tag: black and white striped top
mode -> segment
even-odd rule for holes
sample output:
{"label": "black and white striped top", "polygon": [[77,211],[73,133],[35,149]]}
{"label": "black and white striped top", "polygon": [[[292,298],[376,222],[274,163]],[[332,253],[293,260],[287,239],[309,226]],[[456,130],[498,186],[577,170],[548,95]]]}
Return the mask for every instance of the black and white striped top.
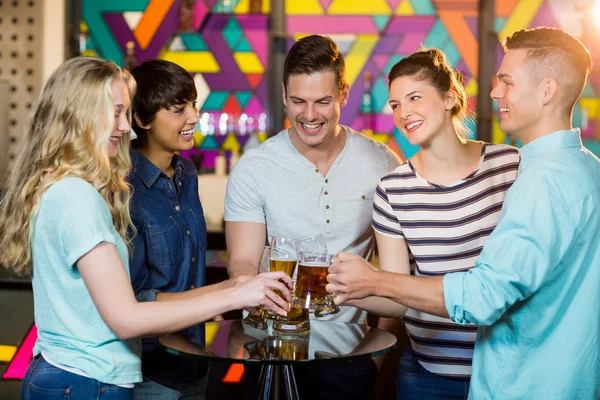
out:
{"label": "black and white striped top", "polygon": [[[408,160],[381,179],[374,198],[373,227],[380,234],[406,240],[415,261],[414,273],[418,276],[435,276],[457,271],[463,271],[472,268],[488,237],[498,222],[506,192],[517,177],[519,162],[518,149],[505,145],[484,144],[478,166],[469,176],[451,185],[436,185],[422,178]],[[448,319],[409,309],[404,319],[412,347],[424,368],[433,373],[450,377],[468,377],[471,373],[471,365],[477,327],[473,325],[459,325]]]}

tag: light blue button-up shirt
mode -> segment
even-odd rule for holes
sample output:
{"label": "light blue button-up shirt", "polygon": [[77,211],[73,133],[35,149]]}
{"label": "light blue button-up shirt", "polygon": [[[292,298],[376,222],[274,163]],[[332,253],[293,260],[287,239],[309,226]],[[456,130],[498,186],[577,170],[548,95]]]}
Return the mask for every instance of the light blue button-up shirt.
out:
{"label": "light blue button-up shirt", "polygon": [[479,326],[473,362],[470,399],[600,399],[600,160],[582,146],[579,130],[557,132],[537,139],[521,149],[520,175],[507,194],[499,223],[488,240],[474,268],[466,272],[445,275],[443,282],[446,309],[453,320],[459,323],[473,323]]}

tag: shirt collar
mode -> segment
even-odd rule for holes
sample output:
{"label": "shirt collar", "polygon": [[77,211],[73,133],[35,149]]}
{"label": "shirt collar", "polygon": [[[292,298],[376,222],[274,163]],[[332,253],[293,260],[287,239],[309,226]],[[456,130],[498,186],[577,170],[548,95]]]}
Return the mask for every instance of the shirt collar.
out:
{"label": "shirt collar", "polygon": [[569,130],[561,130],[538,138],[524,146],[520,149],[521,161],[521,168],[525,167],[536,159],[551,151],[554,151],[561,148],[581,147],[582,145],[580,130],[576,128]]}
{"label": "shirt collar", "polygon": [[[130,148],[130,154],[132,162],[132,170],[142,181],[147,187],[151,187],[154,183],[163,172],[143,155],[133,148]],[[175,171],[176,175],[183,173],[187,174],[188,172],[185,165],[181,160],[179,155],[175,155],[171,163]]]}

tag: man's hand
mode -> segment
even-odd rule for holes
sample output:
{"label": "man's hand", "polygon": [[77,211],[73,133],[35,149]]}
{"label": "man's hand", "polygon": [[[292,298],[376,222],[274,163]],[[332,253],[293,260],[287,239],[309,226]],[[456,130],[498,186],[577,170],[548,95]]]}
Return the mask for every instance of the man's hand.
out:
{"label": "man's hand", "polygon": [[329,268],[329,273],[327,277],[328,284],[325,289],[331,293],[338,294],[335,298],[335,303],[339,305],[343,304],[352,299],[361,299],[373,295],[377,279],[378,270],[360,256],[355,254],[345,252],[341,252],[332,260],[332,264]]}

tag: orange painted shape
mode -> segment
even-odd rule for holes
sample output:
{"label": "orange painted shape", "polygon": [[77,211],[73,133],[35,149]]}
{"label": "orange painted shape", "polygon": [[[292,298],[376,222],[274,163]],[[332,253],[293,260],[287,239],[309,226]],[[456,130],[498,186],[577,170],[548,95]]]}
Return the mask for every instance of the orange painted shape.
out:
{"label": "orange painted shape", "polygon": [[246,77],[250,85],[253,89],[256,89],[260,82],[263,76],[263,74],[246,74]]}
{"label": "orange painted shape", "polygon": [[150,0],[150,1],[142,17],[133,33],[141,49],[145,50],[148,46],[174,2],[174,0]]}
{"label": "orange painted shape", "polygon": [[448,32],[466,65],[474,76],[478,76],[478,43],[466,22],[465,17],[476,17],[478,12],[468,11],[439,11],[438,14],[440,19],[445,26]]}
{"label": "orange painted shape", "polygon": [[520,0],[504,0],[500,1],[496,1],[495,4],[495,16],[498,17],[509,17],[519,1]]}
{"label": "orange painted shape", "polygon": [[391,135],[389,140],[386,143],[389,149],[395,153],[403,160],[406,158],[397,143],[393,136]]}
{"label": "orange painted shape", "polygon": [[241,382],[241,380],[244,374],[244,365],[242,364],[232,364],[224,378],[222,380],[223,383],[237,383]]}

